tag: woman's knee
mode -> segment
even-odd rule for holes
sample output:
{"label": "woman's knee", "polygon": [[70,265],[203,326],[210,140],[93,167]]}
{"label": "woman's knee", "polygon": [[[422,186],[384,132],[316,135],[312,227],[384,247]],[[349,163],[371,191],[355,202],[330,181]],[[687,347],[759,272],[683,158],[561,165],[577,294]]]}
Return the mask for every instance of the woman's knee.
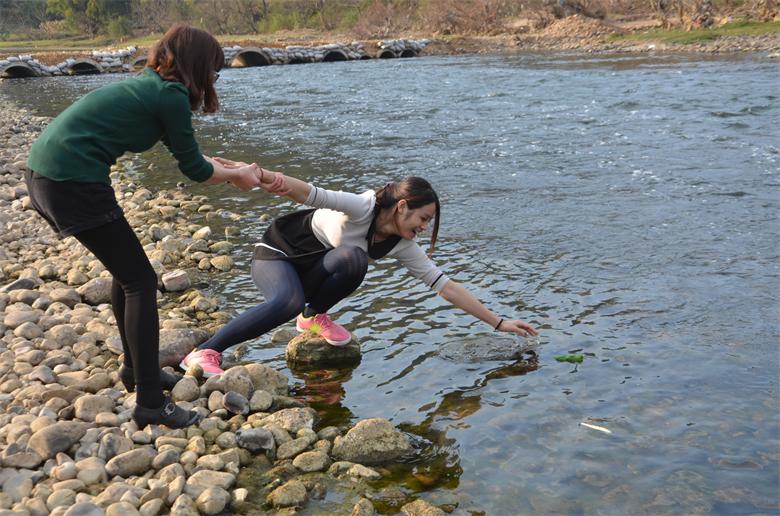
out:
{"label": "woman's knee", "polygon": [[303,293],[294,293],[284,296],[278,296],[272,299],[267,299],[266,302],[274,313],[278,315],[278,319],[282,321],[288,321],[302,312],[305,305],[305,298]]}
{"label": "woman's knee", "polygon": [[338,249],[340,250],[341,259],[339,264],[342,271],[346,273],[351,277],[360,278],[364,277],[367,271],[368,263],[368,255],[364,250],[356,246],[344,246]]}
{"label": "woman's knee", "polygon": [[126,293],[133,292],[155,292],[156,296],[157,284],[157,274],[148,262],[144,265],[140,265],[130,274],[124,274],[122,278],[113,278]]}

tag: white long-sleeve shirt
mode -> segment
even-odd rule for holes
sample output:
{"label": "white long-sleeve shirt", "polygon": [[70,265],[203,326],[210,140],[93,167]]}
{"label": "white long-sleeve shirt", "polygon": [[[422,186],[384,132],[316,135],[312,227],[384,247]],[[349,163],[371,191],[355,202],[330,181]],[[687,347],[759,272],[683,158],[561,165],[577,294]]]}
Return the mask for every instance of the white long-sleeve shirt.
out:
{"label": "white long-sleeve shirt", "polygon": [[[316,208],[311,218],[311,232],[324,247],[329,249],[345,245],[359,247],[368,253],[369,247],[367,236],[374,217],[376,201],[376,194],[373,190],[358,194],[324,189],[312,185],[311,191],[304,204]],[[437,292],[441,291],[449,279],[429,258],[416,241],[402,238],[385,256],[394,257],[415,277]],[[258,245],[280,254],[277,258],[287,255],[264,237],[264,242]],[[300,231],[306,228],[296,228]]]}

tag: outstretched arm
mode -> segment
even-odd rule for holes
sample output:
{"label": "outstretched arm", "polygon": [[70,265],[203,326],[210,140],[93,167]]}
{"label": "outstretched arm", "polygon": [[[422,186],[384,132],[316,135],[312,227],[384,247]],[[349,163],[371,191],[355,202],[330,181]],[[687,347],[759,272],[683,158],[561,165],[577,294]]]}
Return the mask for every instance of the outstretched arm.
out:
{"label": "outstretched arm", "polygon": [[445,285],[439,293],[442,297],[455,306],[476,317],[499,331],[514,333],[523,336],[530,336],[538,334],[536,330],[526,322],[519,320],[515,320],[503,319],[491,311],[463,286],[455,281],[450,279]]}
{"label": "outstretched arm", "polygon": [[[299,203],[304,203],[308,197],[311,190],[311,185],[305,182],[292,177],[286,176],[281,173],[258,167],[257,174],[260,179],[257,185],[268,192],[287,197]],[[211,158],[212,162],[223,167],[227,170],[236,170],[248,166],[245,162],[239,162],[219,157]]]}
{"label": "outstretched arm", "polygon": [[203,157],[213,165],[213,174],[205,182],[209,184],[229,183],[235,187],[245,191],[261,185],[262,173],[260,167],[255,164],[247,164],[243,163],[239,166],[228,167],[222,164],[218,158],[210,158],[206,156]]}

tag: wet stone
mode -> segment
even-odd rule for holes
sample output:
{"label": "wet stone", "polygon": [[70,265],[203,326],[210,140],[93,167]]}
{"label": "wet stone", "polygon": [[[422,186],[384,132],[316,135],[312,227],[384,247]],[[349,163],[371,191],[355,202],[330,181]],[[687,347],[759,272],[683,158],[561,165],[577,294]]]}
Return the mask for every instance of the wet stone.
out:
{"label": "wet stone", "polygon": [[285,354],[287,361],[295,365],[325,365],[354,364],[360,362],[361,356],[359,343],[354,339],[348,344],[344,346],[333,346],[323,339],[309,333],[302,333],[288,343]]}
{"label": "wet stone", "polygon": [[376,513],[372,503],[366,498],[361,498],[357,504],[353,508],[349,516],[374,516]]}
{"label": "wet stone", "polygon": [[307,492],[303,483],[298,480],[290,480],[270,493],[267,498],[267,502],[274,507],[296,507],[301,506],[307,501]]}
{"label": "wet stone", "polygon": [[310,472],[321,471],[327,468],[330,462],[327,454],[319,451],[312,451],[299,454],[293,461],[294,466],[304,472]]}
{"label": "wet stone", "polygon": [[335,438],[332,452],[334,456],[340,459],[365,464],[378,464],[394,460],[411,451],[412,447],[407,437],[399,431],[387,420],[380,418],[375,418],[361,421],[344,436]]}
{"label": "wet stone", "polygon": [[304,437],[302,438],[298,438],[279,446],[276,453],[277,459],[285,459],[294,457],[306,449],[307,449],[310,444],[310,439]]}
{"label": "wet stone", "polygon": [[289,391],[288,380],[286,376],[270,367],[264,364],[252,363],[244,366],[249,375],[255,389],[264,390],[272,394],[281,395],[287,395]]}
{"label": "wet stone", "polygon": [[446,513],[441,509],[421,499],[418,499],[401,507],[401,513],[407,516],[445,516]]}

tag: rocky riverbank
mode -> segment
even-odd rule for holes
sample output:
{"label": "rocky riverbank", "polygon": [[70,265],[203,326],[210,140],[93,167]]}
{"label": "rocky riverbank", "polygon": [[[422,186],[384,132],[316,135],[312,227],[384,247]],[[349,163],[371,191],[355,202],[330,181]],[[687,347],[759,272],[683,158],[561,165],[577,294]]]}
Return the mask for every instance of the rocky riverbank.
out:
{"label": "rocky riverbank", "polygon": [[724,36],[689,44],[673,44],[650,39],[641,41],[618,37],[634,33],[635,29],[628,29],[620,25],[602,21],[580,15],[574,15],[556,21],[544,29],[534,30],[525,26],[515,34],[501,34],[493,36],[472,36],[450,37],[443,40],[434,38],[432,43],[426,49],[425,54],[451,54],[533,52],[571,52],[593,54],[636,53],[700,53],[711,54],[764,52],[775,57],[780,57],[780,33],[771,33],[753,36]]}
{"label": "rocky riverbank", "polygon": [[[22,176],[30,144],[48,121],[0,100],[0,114],[5,122],[0,130],[0,334],[0,515],[180,515],[250,513],[294,514],[301,507],[337,514],[375,514],[371,499],[380,498],[383,490],[370,484],[385,474],[382,465],[415,454],[409,438],[384,419],[362,420],[352,428],[319,427],[317,412],[289,394],[289,378],[264,364],[250,363],[230,367],[224,375],[204,381],[198,367],[186,372],[171,393],[175,400],[203,414],[202,423],[182,431],[159,426],[138,428],[130,418],[135,396],[125,391],[117,375],[122,350],[109,302],[110,275],[73,237],[61,241],[31,208]],[[154,193],[133,182],[125,171],[127,161],[120,161],[111,174],[117,196],[159,275],[161,328],[161,364],[171,367],[229,317],[216,300],[191,287],[232,268],[231,243],[208,227],[211,216],[240,218],[210,206],[205,196],[193,196],[182,189]],[[441,509],[402,493],[393,506],[405,514],[444,514]],[[233,235],[239,228],[230,226],[225,233]]]}

